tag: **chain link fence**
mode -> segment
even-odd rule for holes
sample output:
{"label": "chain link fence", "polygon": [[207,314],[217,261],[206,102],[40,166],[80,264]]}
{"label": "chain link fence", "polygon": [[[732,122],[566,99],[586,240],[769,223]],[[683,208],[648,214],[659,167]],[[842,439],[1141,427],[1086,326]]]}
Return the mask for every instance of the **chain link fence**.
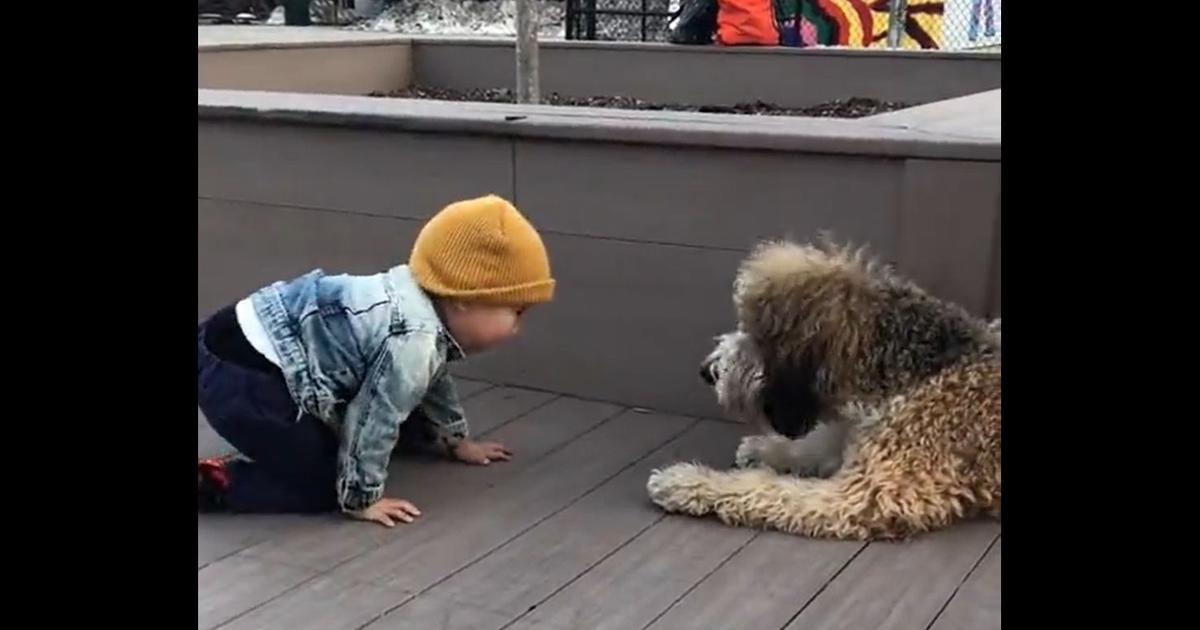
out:
{"label": "chain link fence", "polygon": [[[1001,43],[1001,0],[772,0],[781,45],[794,47],[839,46],[845,47],[999,51]],[[566,0],[565,38],[570,39],[659,42],[672,41],[672,31],[698,27],[688,23],[692,16],[707,14],[699,6],[704,3],[715,7],[716,0]],[[709,34],[702,42],[688,36],[689,43],[711,43]]]}
{"label": "chain link fence", "polygon": [[[836,46],[859,48],[887,48],[986,51],[1001,50],[1002,0],[769,0],[773,6],[781,45],[796,47]],[[538,0],[544,33],[556,31],[567,39],[588,40],[662,42],[709,44],[713,41],[718,0]],[[218,21],[235,21],[240,14],[247,21],[284,22],[283,5],[309,6],[311,24],[346,24],[368,18],[384,6],[397,15],[412,13],[430,23],[421,32],[438,32],[437,25],[460,14],[511,22],[511,0],[254,0],[199,0],[200,15]],[[370,6],[366,16],[356,16],[356,10]],[[686,38],[677,35],[688,30]]]}
{"label": "chain link fence", "polygon": [[945,44],[943,48],[955,50],[990,50],[999,51],[1001,44],[1001,20],[1002,0],[945,0],[946,5],[942,21],[942,38]]}

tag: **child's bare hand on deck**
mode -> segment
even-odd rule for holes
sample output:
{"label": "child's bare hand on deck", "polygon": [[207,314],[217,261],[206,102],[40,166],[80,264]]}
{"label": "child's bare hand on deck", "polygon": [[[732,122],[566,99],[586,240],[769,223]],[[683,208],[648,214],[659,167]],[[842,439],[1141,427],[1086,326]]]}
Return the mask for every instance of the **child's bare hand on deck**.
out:
{"label": "child's bare hand on deck", "polygon": [[502,444],[497,442],[477,442],[469,440],[463,440],[452,451],[455,458],[460,461],[478,465],[487,465],[494,461],[509,461],[512,456],[512,451]]}
{"label": "child's bare hand on deck", "polygon": [[362,510],[349,513],[354,517],[361,520],[376,522],[388,527],[394,527],[397,521],[405,523],[411,523],[422,514],[418,508],[408,501],[400,499],[384,498]]}

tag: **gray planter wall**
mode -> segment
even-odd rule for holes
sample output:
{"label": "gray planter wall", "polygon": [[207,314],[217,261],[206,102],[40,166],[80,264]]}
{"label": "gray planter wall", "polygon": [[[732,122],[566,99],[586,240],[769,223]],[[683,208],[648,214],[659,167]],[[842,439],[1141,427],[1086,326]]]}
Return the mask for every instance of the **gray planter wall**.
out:
{"label": "gray planter wall", "polygon": [[[758,239],[788,235],[805,240],[823,229],[868,246],[937,293],[984,315],[998,311],[999,151],[979,150],[980,159],[936,157],[945,147],[934,147],[923,157],[896,155],[895,146],[878,154],[754,149],[751,142],[705,135],[703,139],[742,148],[575,139],[531,123],[519,133],[456,133],[446,117],[441,133],[412,116],[398,116],[390,128],[377,118],[332,117],[330,107],[359,107],[360,99],[317,98],[323,113],[272,114],[260,94],[243,96],[257,105],[229,116],[227,92],[223,107],[200,108],[198,186],[199,318],[265,284],[319,267],[336,272],[371,273],[405,260],[420,223],[450,201],[495,192],[514,200],[544,234],[560,289],[556,303],[531,313],[523,335],[512,347],[467,361],[460,368],[464,375],[681,413],[716,415],[711,395],[698,381],[695,368],[716,335],[731,326],[730,286],[737,263]],[[598,135],[578,128],[578,136]]]}

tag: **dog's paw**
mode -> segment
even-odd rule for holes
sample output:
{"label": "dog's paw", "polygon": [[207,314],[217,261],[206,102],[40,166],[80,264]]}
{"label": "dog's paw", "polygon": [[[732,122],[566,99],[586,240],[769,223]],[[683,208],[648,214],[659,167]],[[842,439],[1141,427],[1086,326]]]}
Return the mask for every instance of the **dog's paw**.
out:
{"label": "dog's paw", "polygon": [[765,459],[770,437],[759,435],[750,435],[742,438],[736,451],[734,463],[739,468],[748,468],[766,466]]}
{"label": "dog's paw", "polygon": [[666,511],[700,515],[708,512],[709,508],[703,499],[710,470],[702,465],[691,463],[678,463],[663,469],[654,470],[648,479],[647,490],[651,500]]}
{"label": "dog's paw", "polygon": [[804,477],[812,477],[826,479],[834,475],[841,468],[842,460],[839,455],[833,455],[817,459],[809,463],[809,468],[798,468],[792,472],[797,476]]}
{"label": "dog's paw", "polygon": [[836,453],[826,454],[809,444],[773,435],[751,435],[743,438],[735,454],[735,466],[744,469],[759,468],[771,470],[781,474],[803,477],[827,477],[835,472],[840,466],[840,455]]}

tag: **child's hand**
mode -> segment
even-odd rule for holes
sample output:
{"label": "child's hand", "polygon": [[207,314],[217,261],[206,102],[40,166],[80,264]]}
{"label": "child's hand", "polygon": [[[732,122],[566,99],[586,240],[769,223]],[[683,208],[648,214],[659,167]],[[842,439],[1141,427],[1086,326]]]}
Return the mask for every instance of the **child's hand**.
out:
{"label": "child's hand", "polygon": [[383,498],[363,510],[349,513],[355,518],[366,521],[373,521],[388,527],[394,527],[397,520],[409,524],[422,513],[411,503],[402,499]]}
{"label": "child's hand", "polygon": [[512,455],[511,451],[501,443],[495,442],[476,442],[469,440],[463,440],[453,450],[454,457],[460,461],[478,465],[487,465],[494,461],[507,461],[511,459]]}

